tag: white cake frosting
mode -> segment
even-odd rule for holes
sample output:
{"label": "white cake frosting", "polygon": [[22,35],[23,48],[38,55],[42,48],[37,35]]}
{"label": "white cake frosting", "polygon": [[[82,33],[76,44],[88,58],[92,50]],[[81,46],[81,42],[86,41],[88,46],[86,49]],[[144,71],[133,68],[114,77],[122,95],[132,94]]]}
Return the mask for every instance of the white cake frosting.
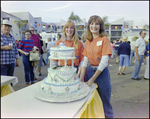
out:
{"label": "white cake frosting", "polygon": [[75,59],[75,55],[74,50],[76,48],[63,46],[57,46],[59,47],[54,47],[50,48],[50,57],[48,58],[53,59]]}
{"label": "white cake frosting", "polygon": [[[52,67],[52,65],[50,65],[50,67],[48,70],[48,74],[46,78],[44,79],[42,84],[41,87],[43,91],[49,94],[64,95],[72,94],[78,92],[79,89],[80,91],[80,80],[81,79],[77,78],[76,70],[77,70],[73,65],[73,63],[72,64],[72,66],[67,66],[65,63],[65,66]],[[73,59],[75,59],[74,52],[74,48],[70,47],[67,47],[61,44],[60,46],[56,47],[54,47],[50,48],[50,55],[49,60],[50,58],[50,64],[52,59],[63,59],[67,62],[68,59],[72,59],[72,62],[73,62]]]}

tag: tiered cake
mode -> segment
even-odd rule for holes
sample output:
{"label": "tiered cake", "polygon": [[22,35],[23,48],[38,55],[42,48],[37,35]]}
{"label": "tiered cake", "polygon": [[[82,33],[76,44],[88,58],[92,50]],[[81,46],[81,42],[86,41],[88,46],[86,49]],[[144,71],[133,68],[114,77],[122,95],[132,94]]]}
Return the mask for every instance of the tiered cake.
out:
{"label": "tiered cake", "polygon": [[[76,57],[75,58],[74,48],[72,47],[67,47],[63,44],[61,44],[57,47],[54,47],[50,48],[50,57],[49,55],[50,63],[50,67],[48,70],[48,75],[43,81],[39,88],[40,89],[38,93],[40,93],[35,97],[41,98],[44,100],[55,102],[66,102],[72,101],[83,98],[84,97],[89,93],[90,88],[84,83],[83,82],[81,83],[79,78],[76,75],[76,70],[77,70],[74,66],[74,60]],[[53,66],[52,64],[53,60],[58,60],[59,63],[61,59],[65,61],[65,65],[63,66],[57,65],[59,66]],[[67,60],[71,60],[70,59],[72,60],[72,66],[67,66]],[[85,88],[83,89],[81,91],[81,88]]]}

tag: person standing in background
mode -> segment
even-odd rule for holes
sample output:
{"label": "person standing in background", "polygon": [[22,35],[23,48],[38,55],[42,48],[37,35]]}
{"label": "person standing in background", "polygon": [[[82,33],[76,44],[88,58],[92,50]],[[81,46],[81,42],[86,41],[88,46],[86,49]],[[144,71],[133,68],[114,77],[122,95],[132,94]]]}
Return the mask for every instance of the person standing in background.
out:
{"label": "person standing in background", "polygon": [[55,40],[57,39],[53,38],[52,44],[52,48],[55,44],[57,42]]}
{"label": "person standing in background", "polygon": [[114,49],[115,47],[112,40],[110,44],[112,53],[111,58],[114,58]]}
{"label": "person standing in background", "polygon": [[144,39],[146,35],[146,33],[144,30],[140,31],[139,35],[140,33],[140,37],[136,40],[135,47],[135,55],[136,53],[135,57],[135,61],[134,68],[132,74],[131,79],[139,81],[140,80],[142,79],[140,77],[139,79],[139,74],[141,66],[143,60],[146,47]]}
{"label": "person standing in background", "polygon": [[[38,35],[33,32],[35,32],[35,28],[34,27],[30,27],[29,30],[30,30],[32,35],[31,35],[30,39],[33,40],[34,46],[35,46],[39,49],[39,53],[41,53],[41,47],[40,40]],[[34,68],[35,79],[39,81],[40,81],[39,76],[36,72],[38,71],[38,66],[37,66],[35,67]],[[40,55],[41,57],[41,54]]]}
{"label": "person standing in background", "polygon": [[6,20],[3,20],[1,26],[1,65],[0,63],[1,67],[1,75],[9,76],[13,76],[14,75],[15,63],[17,64],[15,65],[19,65],[19,55],[17,45],[15,39],[10,33],[10,32],[12,28],[12,23],[11,25],[10,21]]}
{"label": "person standing in background", "polygon": [[44,54],[43,50],[42,46],[43,48],[43,42],[42,38],[38,32],[37,35],[38,35],[40,39],[41,49],[41,55],[38,66],[38,71],[35,73],[40,76],[41,76],[41,70],[43,58],[43,54]]}
{"label": "person standing in background", "polygon": [[136,39],[134,38],[133,37],[130,45],[131,47],[130,60],[130,67],[132,64],[133,55],[135,58],[135,45]]}
{"label": "person standing in background", "polygon": [[119,62],[117,60],[119,59],[118,54],[118,49],[120,44],[119,39],[116,39],[116,42],[114,46],[115,46],[115,60],[117,64]]}
{"label": "person standing in background", "polygon": [[[131,44],[127,43],[127,37],[123,37],[122,42],[119,46],[118,51],[118,55],[120,59],[119,67],[118,76],[120,74],[125,75],[125,72],[124,74],[126,67],[129,67],[130,65],[130,60],[129,59],[131,50],[130,45]],[[122,74],[121,72],[122,69]]]}
{"label": "person standing in background", "polygon": [[[146,46],[146,52],[145,50],[146,59],[147,63],[146,61],[146,67],[144,75],[144,79],[149,80],[149,42]],[[150,39],[149,38],[149,40],[150,40]]]}
{"label": "person standing in background", "polygon": [[33,50],[34,53],[36,51],[33,49],[34,45],[33,40],[30,39],[31,35],[31,32],[28,30],[26,30],[25,33],[25,39],[21,40],[20,45],[19,43],[18,51],[22,53],[22,61],[24,66],[24,70],[25,78],[26,86],[28,86],[35,83],[35,76],[33,71],[34,69],[32,65],[32,61],[29,61],[29,54],[30,56],[29,52]]}
{"label": "person standing in background", "polygon": [[48,38],[47,51],[46,61],[46,65],[47,65],[49,61],[48,57],[50,56],[50,48],[52,47],[51,42],[52,44],[51,39],[52,38]]}
{"label": "person standing in background", "polygon": [[[44,53],[48,52],[45,50],[47,50],[45,41],[43,41],[43,47],[42,48]],[[43,56],[43,62],[45,66],[46,64],[46,63],[44,59],[44,58]]]}
{"label": "person standing in background", "polygon": [[57,35],[57,40],[60,40],[61,38],[61,34],[59,32]]}

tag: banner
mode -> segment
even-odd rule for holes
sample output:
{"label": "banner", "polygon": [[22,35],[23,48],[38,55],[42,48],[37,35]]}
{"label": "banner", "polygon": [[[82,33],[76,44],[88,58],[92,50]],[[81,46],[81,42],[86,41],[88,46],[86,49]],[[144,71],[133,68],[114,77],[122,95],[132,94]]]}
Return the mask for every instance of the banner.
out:
{"label": "banner", "polygon": [[123,30],[123,26],[121,26],[122,31]]}
{"label": "banner", "polygon": [[138,29],[138,26],[135,27]]}
{"label": "banner", "polygon": [[117,26],[115,26],[116,31],[117,30]]}
{"label": "banner", "polygon": [[33,25],[31,24],[30,24],[31,26]]}

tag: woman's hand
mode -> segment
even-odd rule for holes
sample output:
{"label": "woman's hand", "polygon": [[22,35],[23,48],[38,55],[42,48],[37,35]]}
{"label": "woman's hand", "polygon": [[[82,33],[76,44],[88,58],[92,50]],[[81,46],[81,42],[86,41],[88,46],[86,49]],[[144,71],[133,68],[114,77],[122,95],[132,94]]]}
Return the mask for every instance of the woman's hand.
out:
{"label": "woman's hand", "polygon": [[27,56],[30,54],[26,52],[24,54]]}
{"label": "woman's hand", "polygon": [[88,80],[87,83],[88,86],[92,86],[93,82],[94,82],[92,78]]}

